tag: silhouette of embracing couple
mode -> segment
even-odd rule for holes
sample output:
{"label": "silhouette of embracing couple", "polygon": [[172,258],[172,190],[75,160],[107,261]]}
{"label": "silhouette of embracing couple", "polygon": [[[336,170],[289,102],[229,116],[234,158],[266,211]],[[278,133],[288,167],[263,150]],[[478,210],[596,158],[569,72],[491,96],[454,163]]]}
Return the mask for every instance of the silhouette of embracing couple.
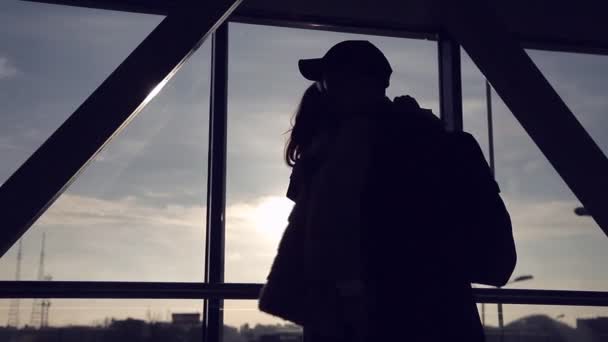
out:
{"label": "silhouette of embracing couple", "polygon": [[484,341],[484,336],[471,289],[472,282],[502,287],[508,280],[517,261],[509,215],[499,194],[500,190],[475,139],[469,133],[448,131],[441,120],[429,110],[421,108],[411,96],[401,96],[391,100],[385,96],[392,71],[391,65],[382,52],[368,41],[345,41],[335,45],[321,58],[300,60],[298,66],[302,76],[313,82],[305,91],[295,115],[285,153],[285,160],[292,170],[287,196],[295,202],[268,277],[259,299],[259,306],[262,311],[302,325],[307,339],[313,342],[372,341]]}

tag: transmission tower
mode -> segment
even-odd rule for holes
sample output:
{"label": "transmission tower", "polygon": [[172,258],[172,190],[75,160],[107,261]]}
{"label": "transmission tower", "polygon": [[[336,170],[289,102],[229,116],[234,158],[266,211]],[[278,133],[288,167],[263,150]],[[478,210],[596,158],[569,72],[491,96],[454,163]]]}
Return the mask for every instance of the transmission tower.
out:
{"label": "transmission tower", "polygon": [[[10,302],[8,318],[7,326],[10,326],[18,328],[20,321],[19,323],[20,311],[19,313],[20,299],[18,298],[13,298]],[[22,242],[23,241],[19,240],[18,247],[16,265],[16,271],[15,280],[19,281],[21,277],[22,250]]]}
{"label": "transmission tower", "polygon": [[[50,304],[50,299],[45,299],[38,298],[34,300],[31,315],[31,326],[36,327],[43,328],[48,326],[48,316]],[[38,281],[47,281],[51,280],[51,276],[45,275],[44,265],[45,253],[45,240],[47,234],[43,233],[38,273]]]}
{"label": "transmission tower", "polygon": [[[41,304],[41,325],[40,323],[41,328],[49,327],[48,326],[49,318],[49,314],[51,303],[50,299],[42,299]],[[52,279],[51,275],[46,275],[44,278],[45,281],[51,281]]]}

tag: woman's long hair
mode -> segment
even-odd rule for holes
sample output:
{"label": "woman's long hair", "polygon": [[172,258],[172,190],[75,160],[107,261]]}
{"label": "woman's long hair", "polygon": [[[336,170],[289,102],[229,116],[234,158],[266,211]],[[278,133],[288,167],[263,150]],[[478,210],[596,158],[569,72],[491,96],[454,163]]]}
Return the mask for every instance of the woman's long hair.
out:
{"label": "woman's long hair", "polygon": [[288,132],[290,135],[287,142],[285,150],[285,161],[292,168],[301,157],[304,150],[309,147],[312,142],[314,137],[317,135],[327,119],[326,106],[324,96],[318,83],[314,83],[305,90],[299,105],[292,120],[292,127]]}

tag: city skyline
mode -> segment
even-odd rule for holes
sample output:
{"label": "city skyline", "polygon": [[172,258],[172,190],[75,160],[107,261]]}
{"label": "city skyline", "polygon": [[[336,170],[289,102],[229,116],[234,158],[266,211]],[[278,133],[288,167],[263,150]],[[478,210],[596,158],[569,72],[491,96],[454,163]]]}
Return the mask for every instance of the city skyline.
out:
{"label": "city skyline", "polygon": [[[76,325],[49,327],[38,329],[27,327],[16,329],[12,327],[0,327],[0,338],[12,338],[16,337],[36,340],[48,338],[54,336],[66,341],[76,340],[81,341],[102,341],[106,340],[119,341],[123,339],[147,341],[167,341],[171,340],[186,341],[199,341],[201,337],[200,313],[183,313],[173,314],[165,320],[153,319],[149,317],[145,319],[132,318],[118,319],[108,317],[88,325]],[[601,317],[590,319],[581,319],[576,321],[576,326],[572,327],[562,322],[563,315],[552,317],[540,314],[524,316],[506,325],[503,330],[493,326],[485,326],[486,341],[510,341],[515,339],[519,342],[530,341],[559,341],[568,342],[595,341],[602,338],[608,330],[608,317]],[[223,342],[232,342],[302,341],[302,329],[294,324],[258,324],[252,325],[244,324],[240,326],[223,325]],[[407,335],[408,331],[401,329],[397,334],[403,336]],[[396,329],[388,325],[384,329]]]}

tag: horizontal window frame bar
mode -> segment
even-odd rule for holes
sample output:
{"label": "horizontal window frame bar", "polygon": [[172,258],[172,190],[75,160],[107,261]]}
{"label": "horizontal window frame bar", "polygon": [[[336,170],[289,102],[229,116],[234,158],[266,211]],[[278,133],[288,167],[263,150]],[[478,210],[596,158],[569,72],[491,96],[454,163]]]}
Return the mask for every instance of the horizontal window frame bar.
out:
{"label": "horizontal window frame bar", "polygon": [[519,305],[544,305],[567,306],[579,306],[608,307],[608,292],[604,291],[555,290],[535,289],[507,289],[485,288],[474,288],[473,293],[477,303],[496,304],[500,303],[504,304]]}
{"label": "horizontal window frame bar", "polygon": [[[415,32],[399,27],[389,26],[381,22],[361,23],[330,17],[305,16],[301,15],[290,17],[280,13],[273,13],[266,11],[261,12],[248,10],[237,10],[227,21],[281,27],[311,29],[347,33],[365,34],[392,37],[435,40],[438,32],[432,31],[423,31]],[[137,2],[110,0],[103,1],[87,0],[22,0],[20,1],[78,7],[134,13],[165,16],[178,7],[176,4],[171,5],[159,0],[154,0],[145,5]]]}
{"label": "horizontal window frame bar", "polygon": [[[342,33],[365,34],[386,37],[429,40],[433,41],[438,40],[439,32],[432,31],[418,32],[409,31],[403,28],[391,27],[377,23],[364,25],[336,20],[300,16],[287,19],[277,15],[262,13],[251,13],[247,11],[243,13],[238,11],[228,18],[227,22],[290,28],[308,29]],[[608,46],[598,46],[585,41],[577,41],[559,42],[547,39],[541,36],[535,37],[528,37],[516,36],[524,49],[569,53],[576,53],[594,55],[608,55]],[[108,1],[106,6],[100,6],[96,1],[68,0],[20,0],[27,2],[41,3],[125,12],[134,13],[166,16],[173,7],[167,7],[159,1],[152,2],[149,7],[143,8],[137,4],[114,1]]]}
{"label": "horizontal window frame bar", "polygon": [[424,40],[434,41],[438,40],[439,31],[414,31],[404,28],[396,26],[391,26],[384,23],[375,23],[364,24],[337,18],[321,18],[313,16],[299,16],[296,18],[283,18],[282,17],[259,13],[234,13],[228,20],[229,23],[238,23],[267,26],[286,28],[315,30],[341,33],[360,34],[384,37],[389,37]]}
{"label": "horizontal window frame bar", "polygon": [[[65,299],[196,299],[253,300],[257,299],[263,285],[251,283],[234,283],[212,284],[189,282],[172,283],[164,282],[131,282],[61,281],[0,281],[0,298],[42,298]],[[518,305],[601,306],[608,306],[608,291],[547,290],[521,289],[474,288],[473,293],[477,303],[498,303]]]}
{"label": "horizontal window frame bar", "polygon": [[[315,29],[337,32],[344,32],[408,38],[436,39],[439,32],[432,31],[424,32],[407,32],[403,29],[382,27],[382,23],[371,23],[367,25],[362,25],[357,23],[348,25],[338,20],[332,22],[332,18],[323,19],[324,24],[319,24],[319,20],[297,16],[287,18],[283,15],[263,13],[256,13],[242,10],[236,12],[228,21],[283,27]],[[168,4],[163,1],[155,0],[148,2],[145,6],[138,2],[111,0],[102,1],[86,0],[20,0],[24,1],[89,8],[135,13],[158,15],[166,15],[177,6]],[[608,55],[608,46],[604,46],[583,40],[564,41],[560,42],[548,39],[542,36],[518,36],[517,38],[525,49],[529,49],[571,53],[579,53],[595,55]]]}
{"label": "horizontal window frame bar", "polygon": [[[389,37],[435,41],[439,40],[441,30],[412,31],[402,27],[389,25],[379,22],[373,22],[364,24],[356,22],[350,22],[337,18],[319,18],[312,16],[300,16],[287,18],[277,15],[247,11],[236,11],[226,20],[230,23],[239,23],[288,28],[316,30],[341,33],[363,34],[384,37]],[[524,49],[563,53],[573,53],[603,56],[608,56],[608,46],[600,46],[583,40],[579,41],[569,41],[561,42],[538,36],[529,37],[520,35],[514,35]],[[22,0],[26,1],[42,1],[40,0]]]}
{"label": "horizontal window frame bar", "polygon": [[214,284],[191,282],[137,282],[57,281],[0,281],[0,298],[69,298],[124,299],[249,299],[256,299],[262,287],[262,284],[244,284],[234,283]]}

